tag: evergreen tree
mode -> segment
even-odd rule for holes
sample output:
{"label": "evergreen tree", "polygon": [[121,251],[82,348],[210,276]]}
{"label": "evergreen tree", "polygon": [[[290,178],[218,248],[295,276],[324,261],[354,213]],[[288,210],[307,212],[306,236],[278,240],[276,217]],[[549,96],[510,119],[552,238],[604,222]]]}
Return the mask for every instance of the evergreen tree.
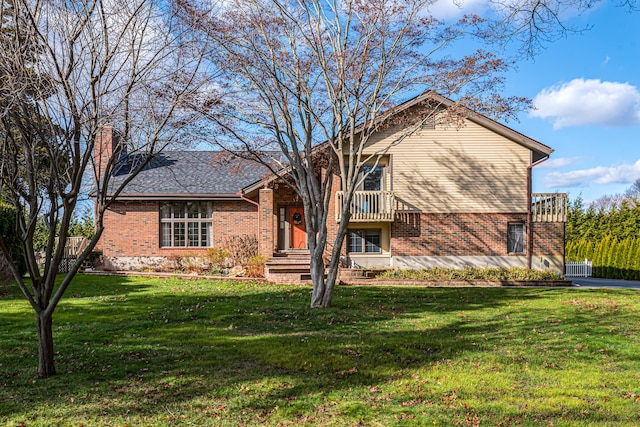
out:
{"label": "evergreen tree", "polygon": [[569,202],[566,227],[566,257],[568,261],[581,261],[587,258],[593,262],[595,276],[600,277],[635,279],[640,279],[640,204],[638,200],[640,179],[622,195],[605,196],[591,203],[585,211],[581,196]]}

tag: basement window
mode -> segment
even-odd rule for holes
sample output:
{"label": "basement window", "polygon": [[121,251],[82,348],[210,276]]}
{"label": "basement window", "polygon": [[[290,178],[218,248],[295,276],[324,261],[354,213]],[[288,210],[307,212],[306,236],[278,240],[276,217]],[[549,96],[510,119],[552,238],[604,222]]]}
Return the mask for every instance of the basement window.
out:
{"label": "basement window", "polygon": [[524,223],[519,222],[517,223],[508,223],[507,240],[507,252],[510,254],[524,254]]}

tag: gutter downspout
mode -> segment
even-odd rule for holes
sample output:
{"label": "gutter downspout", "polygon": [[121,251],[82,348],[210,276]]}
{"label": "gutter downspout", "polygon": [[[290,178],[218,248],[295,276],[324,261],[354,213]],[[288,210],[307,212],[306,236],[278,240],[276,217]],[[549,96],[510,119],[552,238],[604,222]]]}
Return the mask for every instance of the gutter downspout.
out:
{"label": "gutter downspout", "polygon": [[530,164],[527,168],[527,196],[528,200],[527,205],[527,251],[526,256],[527,268],[530,269],[532,268],[533,234],[533,225],[532,221],[533,217],[532,208],[532,168],[539,164],[540,164],[549,159],[549,155],[548,155],[537,161]]}

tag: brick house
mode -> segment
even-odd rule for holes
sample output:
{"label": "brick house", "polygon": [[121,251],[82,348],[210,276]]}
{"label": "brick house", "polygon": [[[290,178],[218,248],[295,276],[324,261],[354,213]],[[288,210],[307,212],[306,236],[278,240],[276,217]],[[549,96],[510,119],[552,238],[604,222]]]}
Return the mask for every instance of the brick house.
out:
{"label": "brick house", "polygon": [[[462,126],[426,126],[389,148],[389,142],[403,128],[391,126],[375,135],[365,151],[372,154],[385,148],[385,154],[354,197],[350,207],[352,214],[344,248],[347,263],[353,266],[412,268],[434,266],[525,266],[562,272],[564,267],[564,230],[566,196],[562,194],[532,194],[531,173],[534,166],[549,158],[551,148],[481,115],[470,115]],[[220,244],[222,239],[236,235],[256,235],[261,253],[268,256],[281,255],[268,262],[267,275],[278,280],[276,260],[288,255],[304,253],[306,242],[302,204],[292,190],[267,173],[265,167],[216,152],[194,151],[168,151],[160,154],[130,183],[104,216],[105,231],[96,249],[102,250],[108,269],[132,269],[158,266],[168,258],[183,254],[196,255]],[[330,207],[337,213],[329,226],[330,233],[336,229],[342,197],[337,183]],[[109,134],[105,134],[95,150],[114,150],[118,141]],[[403,108],[413,108],[419,97],[404,104]],[[127,177],[124,173],[115,177],[116,182]],[[304,271],[288,265],[290,272]],[[303,259],[292,263],[306,264]]]}

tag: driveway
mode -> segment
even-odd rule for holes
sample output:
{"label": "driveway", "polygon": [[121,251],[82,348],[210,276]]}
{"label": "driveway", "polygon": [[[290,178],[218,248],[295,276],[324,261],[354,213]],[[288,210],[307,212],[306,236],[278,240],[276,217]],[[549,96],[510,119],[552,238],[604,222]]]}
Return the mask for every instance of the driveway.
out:
{"label": "driveway", "polygon": [[576,286],[588,288],[619,288],[636,289],[640,290],[640,281],[635,281],[619,280],[609,279],[593,278],[571,278],[573,286]]}

